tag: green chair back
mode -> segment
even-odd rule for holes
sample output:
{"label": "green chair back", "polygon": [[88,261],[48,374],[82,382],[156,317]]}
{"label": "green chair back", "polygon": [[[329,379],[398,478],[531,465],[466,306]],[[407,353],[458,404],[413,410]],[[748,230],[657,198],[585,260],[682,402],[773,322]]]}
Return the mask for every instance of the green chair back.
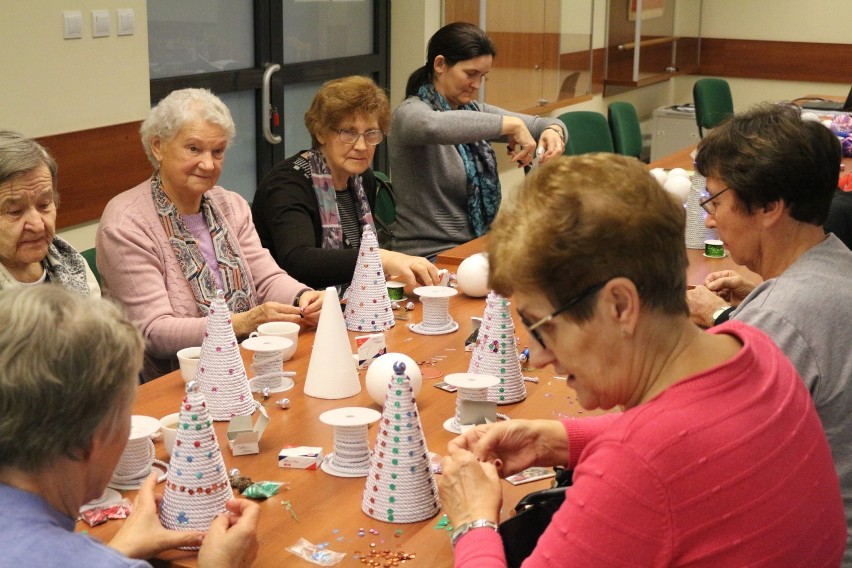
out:
{"label": "green chair back", "polygon": [[564,155],[578,155],[593,152],[614,152],[613,142],[606,117],[600,113],[588,111],[575,111],[562,114],[558,118],[567,126],[568,140],[564,151]]}
{"label": "green chair back", "polygon": [[380,171],[372,171],[377,181],[377,189],[375,207],[373,212],[377,227],[378,235],[377,235],[380,245],[392,240],[394,236],[389,226],[396,221],[396,212],[395,199],[391,183],[387,175]]}
{"label": "green chair back", "polygon": [[102,285],[101,277],[97,268],[96,261],[96,249],[93,247],[85,250],[80,253],[86,261],[95,277],[99,285]]}
{"label": "green chair back", "polygon": [[615,151],[619,154],[639,158],[643,150],[641,129],[635,107],[630,102],[615,102],[608,105],[608,121]]}
{"label": "green chair back", "polygon": [[695,109],[695,114],[700,136],[703,138],[703,130],[715,127],[733,115],[734,109],[730,86],[726,80],[715,78],[703,78],[696,81],[693,87],[693,97]]}

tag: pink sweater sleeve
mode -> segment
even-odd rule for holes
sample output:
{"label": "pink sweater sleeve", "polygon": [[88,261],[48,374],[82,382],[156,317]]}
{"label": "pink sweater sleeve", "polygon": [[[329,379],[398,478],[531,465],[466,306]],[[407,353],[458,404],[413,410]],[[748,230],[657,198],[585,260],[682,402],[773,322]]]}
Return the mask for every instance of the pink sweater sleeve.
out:
{"label": "pink sweater sleeve", "polygon": [[[201,316],[188,283],[166,237],[150,196],[150,180],[112,199],[102,216],[97,235],[98,264],[109,294],[123,305],[146,339],[148,353],[158,358],[172,358],[179,349],[200,344],[206,327],[206,318]],[[268,301],[292,303],[297,293],[306,287],[279,268],[267,250],[262,247],[252,222],[248,204],[236,194],[215,187],[210,194],[237,241],[251,272],[258,304]]]}
{"label": "pink sweater sleeve", "polygon": [[238,239],[242,253],[250,268],[255,287],[258,295],[257,302],[259,304],[269,301],[274,301],[287,304],[292,304],[296,295],[302,290],[311,288],[293,278],[280,268],[268,250],[262,246],[251,216],[251,211],[246,201],[240,198],[235,197],[229,200],[229,204],[234,212],[232,220],[238,233]]}
{"label": "pink sweater sleeve", "polygon": [[574,469],[577,465],[581,454],[589,442],[608,429],[613,422],[622,415],[619,413],[613,413],[579,419],[564,419],[562,422],[569,440],[569,454],[566,466],[569,469]]}

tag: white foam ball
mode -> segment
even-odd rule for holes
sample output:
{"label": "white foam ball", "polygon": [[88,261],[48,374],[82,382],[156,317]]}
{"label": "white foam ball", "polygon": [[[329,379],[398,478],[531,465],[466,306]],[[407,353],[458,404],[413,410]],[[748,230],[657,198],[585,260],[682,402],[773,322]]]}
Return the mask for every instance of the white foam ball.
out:
{"label": "white foam ball", "polygon": [[490,290],[488,283],[488,273],[489,267],[487,255],[483,253],[477,253],[463,260],[458,267],[456,275],[456,281],[458,286],[465,295],[472,297],[482,297],[487,295]]}
{"label": "white foam ball", "polygon": [[668,173],[662,168],[654,168],[650,170],[651,175],[653,175],[659,184],[662,186],[668,178]]}
{"label": "white foam ball", "polygon": [[808,121],[821,122],[820,116],[815,113],[811,112],[803,112],[801,115],[801,119],[804,121]]}
{"label": "white foam ball", "polygon": [[409,377],[412,390],[415,397],[419,392],[422,385],[422,374],[416,362],[407,355],[399,353],[387,353],[375,359],[368,367],[365,378],[366,389],[371,398],[379,405],[383,407],[390,381],[394,378],[395,374],[392,366],[399,361],[405,362],[405,374]]}
{"label": "white foam ball", "polygon": [[663,186],[665,190],[677,198],[681,203],[685,204],[688,198],[692,183],[688,177],[680,176],[670,176],[669,178]]}
{"label": "white foam ball", "polygon": [[690,174],[683,168],[677,167],[671,169],[668,174],[670,178],[674,176],[689,177]]}

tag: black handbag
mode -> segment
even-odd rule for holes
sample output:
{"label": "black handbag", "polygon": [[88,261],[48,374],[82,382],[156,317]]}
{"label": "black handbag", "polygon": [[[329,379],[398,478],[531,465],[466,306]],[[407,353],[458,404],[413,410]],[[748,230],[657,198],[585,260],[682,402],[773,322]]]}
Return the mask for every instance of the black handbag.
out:
{"label": "black handbag", "polygon": [[537,544],[538,539],[550,523],[554,513],[559,509],[565,498],[565,493],[571,482],[571,471],[557,468],[556,486],[530,493],[520,500],[513,510],[513,516],[499,524],[498,531],[502,539],[508,568],[517,568],[530,555]]}

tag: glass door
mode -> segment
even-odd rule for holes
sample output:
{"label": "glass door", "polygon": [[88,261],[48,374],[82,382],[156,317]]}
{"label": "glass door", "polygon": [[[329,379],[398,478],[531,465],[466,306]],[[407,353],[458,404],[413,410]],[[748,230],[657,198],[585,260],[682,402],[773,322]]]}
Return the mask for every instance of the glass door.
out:
{"label": "glass door", "polygon": [[[188,87],[207,87],[227,103],[236,123],[237,135],[227,154],[220,185],[239,193],[251,202],[258,181],[276,162],[310,146],[310,138],[304,126],[303,117],[317,88],[328,79],[354,74],[370,76],[382,87],[389,87],[389,0],[255,0],[251,2],[234,2],[230,0],[148,0],[149,65],[152,105],[173,90]],[[377,151],[377,169],[386,168],[386,153]]]}

